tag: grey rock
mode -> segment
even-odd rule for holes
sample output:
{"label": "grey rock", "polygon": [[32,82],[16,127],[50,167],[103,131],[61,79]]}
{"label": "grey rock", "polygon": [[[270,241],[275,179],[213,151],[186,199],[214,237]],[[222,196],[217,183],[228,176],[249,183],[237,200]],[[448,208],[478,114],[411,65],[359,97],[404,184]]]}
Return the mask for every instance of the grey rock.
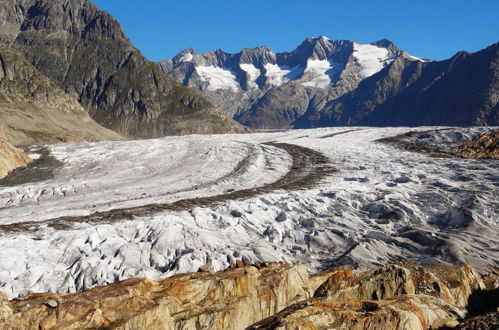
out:
{"label": "grey rock", "polygon": [[204,265],[200,267],[199,266],[198,272],[206,273],[210,273],[214,272],[214,269],[212,264],[210,263],[208,263]]}
{"label": "grey rock", "polygon": [[3,0],[0,4],[0,40],[18,50],[39,70],[63,90],[79,101],[97,122],[126,136],[141,137],[154,137],[172,134],[236,132],[245,131],[242,127],[225,117],[214,108],[212,104],[189,89],[175,82],[167,76],[153,63],[144,58],[126,37],[119,23],[107,13],[99,10],[88,0]]}
{"label": "grey rock", "polygon": [[314,109],[300,119],[303,126],[316,127],[351,125],[382,126],[407,126],[440,125],[455,126],[488,125],[492,126],[499,125],[499,43],[495,43],[483,50],[472,54],[459,52],[449,60],[429,62],[414,61],[405,54],[397,59],[386,69],[362,81],[356,89],[332,101],[322,109]]}
{"label": "grey rock", "polygon": [[[366,78],[360,74],[361,67],[355,55],[353,42],[341,40],[333,41],[323,37],[307,39],[292,52],[275,53],[266,47],[245,49],[235,55],[220,51],[198,54],[192,49],[186,50],[174,58],[158,63],[162,70],[173,78],[203,95],[225,113],[245,125],[256,128],[270,129],[275,128],[302,128],[340,126],[406,126],[439,125],[468,126],[473,125],[499,125],[499,42],[475,54],[460,52],[450,59],[443,61],[420,60],[411,56],[386,39],[371,44],[387,50],[391,60],[385,62],[382,70]],[[211,90],[195,69],[200,66],[212,66],[230,71],[234,75],[238,90],[226,89]],[[326,72],[332,82],[327,86],[314,87],[308,84],[314,76],[305,68],[310,60],[328,60],[335,68]],[[286,77],[290,80],[274,87],[266,75],[266,64],[272,64],[292,71]],[[241,64],[252,64],[260,75],[255,81],[256,87],[250,85],[250,76],[242,69]],[[185,61],[186,53],[191,55],[191,60]]]}
{"label": "grey rock", "polygon": [[45,304],[46,306],[51,308],[55,308],[57,307],[59,303],[55,300],[52,299],[45,302]]}
{"label": "grey rock", "polygon": [[[225,113],[245,125],[256,128],[291,128],[299,125],[299,119],[312,109],[320,111],[331,101],[355,89],[363,78],[360,73],[361,67],[354,55],[354,42],[342,40],[332,41],[325,37],[306,38],[293,52],[275,53],[267,47],[249,48],[235,54],[230,54],[220,50],[213,52],[198,54],[192,49],[184,50],[172,59],[159,62],[159,67],[177,81],[197,91]],[[209,66],[224,69],[231,73],[235,78],[237,90],[224,88],[215,90],[209,88],[209,84],[203,79],[196,69],[201,66],[205,67]],[[311,60],[327,60],[334,67],[326,72],[331,80],[331,85],[318,87],[310,83],[315,77],[307,68]],[[266,76],[268,63],[292,71],[284,77],[289,81],[277,86]],[[372,44],[387,49],[389,56],[401,56],[402,52],[391,42],[385,40]],[[252,64],[259,75],[252,86],[250,76],[244,69],[243,64]]]}
{"label": "grey rock", "polygon": [[25,145],[37,143],[49,143],[69,141],[98,140],[119,140],[123,138],[118,134],[101,126],[91,119],[87,111],[73,98],[65,93],[27,61],[18,51],[0,42],[0,140],[4,140],[15,145]]}

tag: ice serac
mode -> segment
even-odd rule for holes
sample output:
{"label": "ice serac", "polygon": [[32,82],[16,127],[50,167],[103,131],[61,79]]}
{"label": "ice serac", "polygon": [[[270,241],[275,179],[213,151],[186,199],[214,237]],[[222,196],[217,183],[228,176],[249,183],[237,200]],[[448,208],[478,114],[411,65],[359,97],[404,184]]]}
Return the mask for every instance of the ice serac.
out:
{"label": "ice serac", "polygon": [[[424,267],[406,262],[389,265],[364,273],[356,273],[349,266],[338,267],[310,277],[305,266],[295,266],[272,263],[249,266],[238,260],[235,268],[211,274],[204,267],[197,273],[183,274],[159,281],[137,278],[69,295],[49,293],[35,294],[8,301],[5,296],[0,295],[0,326],[13,328],[68,329],[91,328],[145,329],[151,327],[165,329],[273,329],[333,328],[366,329],[381,326],[397,329],[423,329],[458,325],[474,307],[473,296],[481,293],[494,294],[495,286],[486,287],[484,281],[468,266],[461,267],[438,265]],[[488,313],[489,306],[482,310]]]}
{"label": "ice serac", "polygon": [[15,145],[24,145],[36,143],[47,143],[73,141],[119,140],[123,139],[120,135],[97,124],[77,101],[65,93],[27,61],[20,53],[0,42],[0,139]]}
{"label": "ice serac", "polygon": [[[88,0],[5,0],[0,3],[0,40],[21,52],[41,73],[45,75],[63,90],[78,100],[97,122],[126,136],[139,137],[154,137],[172,134],[238,132],[245,131],[242,127],[224,116],[214,108],[212,104],[189,89],[177,83],[167,76],[153,63],[144,58],[126,37],[119,23],[107,13],[99,10]],[[188,62],[188,56],[181,61]]]}
{"label": "ice serac", "polygon": [[307,38],[292,52],[275,53],[267,47],[247,48],[235,54],[230,54],[220,50],[197,55],[193,49],[184,50],[172,59],[160,62],[159,65],[163,71],[179,82],[194,89],[211,101],[226,113],[245,125],[258,128],[287,128],[295,126],[295,122],[310,109],[322,109],[329,101],[355,89],[361,81],[390,65],[395,59],[403,54],[393,43],[383,40],[369,45],[343,40],[334,41],[323,36],[315,38]]}

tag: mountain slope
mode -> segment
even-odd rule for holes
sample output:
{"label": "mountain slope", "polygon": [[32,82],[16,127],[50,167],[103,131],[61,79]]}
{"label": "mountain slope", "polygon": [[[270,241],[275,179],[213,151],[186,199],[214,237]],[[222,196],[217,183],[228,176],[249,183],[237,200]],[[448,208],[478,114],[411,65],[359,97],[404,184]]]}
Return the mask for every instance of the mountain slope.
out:
{"label": "mountain slope", "polygon": [[161,72],[157,66],[146,59],[133,46],[127,38],[118,22],[107,13],[99,10],[89,0],[4,0],[0,5],[0,40],[17,49],[37,68],[66,92],[76,98],[89,112],[96,121],[105,126],[128,136],[141,137],[152,137],[170,134],[231,132],[243,131],[240,126],[225,118],[207,101],[190,90],[176,83]]}
{"label": "mountain slope", "polygon": [[349,125],[399,126],[438,125],[499,125],[499,42],[481,51],[471,54],[464,52],[458,53],[449,60],[434,62],[415,62],[402,57],[394,61],[390,67],[363,81],[357,89],[331,102],[323,109],[310,111],[298,121],[297,127]]}
{"label": "mountain slope", "polygon": [[123,139],[120,135],[97,124],[81,106],[78,102],[58,88],[55,84],[43,75],[16,51],[0,43],[0,139],[16,145],[39,143],[48,143],[66,141],[91,140],[118,140]]}
{"label": "mountain slope", "polygon": [[380,126],[457,125],[499,125],[499,44],[495,44],[479,52],[472,54],[461,52],[446,61],[431,61],[419,59],[400,50],[388,40],[383,40],[367,45],[349,41],[333,41],[323,37],[306,39],[297,49],[289,53],[275,53],[265,47],[244,50],[236,54],[228,54],[220,50],[197,55],[192,49],[185,50],[171,60],[160,62],[162,70],[178,81],[198,91],[223,110],[241,123],[255,128],[303,128],[327,126],[361,125]]}
{"label": "mountain slope", "polygon": [[193,49],[187,49],[172,59],[158,63],[163,71],[179,82],[194,89],[206,97],[226,113],[245,125],[260,128],[280,128],[295,126],[295,121],[311,109],[320,111],[331,101],[355,89],[361,81],[388,66],[395,60],[403,55],[412,61],[417,62],[422,60],[411,57],[398,49],[394,44],[387,40],[382,40],[372,44],[361,44],[356,42],[341,40],[333,41],[323,36],[316,38],[308,38],[292,52],[276,53],[266,47],[245,49],[236,54],[228,54],[221,50],[197,55]]}

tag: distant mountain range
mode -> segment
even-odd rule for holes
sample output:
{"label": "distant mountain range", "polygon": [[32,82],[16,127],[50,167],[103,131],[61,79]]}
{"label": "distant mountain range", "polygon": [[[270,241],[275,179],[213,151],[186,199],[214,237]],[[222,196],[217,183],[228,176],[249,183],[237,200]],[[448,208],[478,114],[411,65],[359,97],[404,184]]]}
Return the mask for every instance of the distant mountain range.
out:
{"label": "distant mountain range", "polygon": [[[144,58],[127,38],[118,22],[107,13],[99,10],[89,0],[1,0],[0,5],[0,40],[5,46],[4,50],[11,49],[37,69],[36,77],[44,76],[63,92],[62,99],[72,98],[86,116],[90,115],[98,123],[125,136],[138,138],[153,137],[175,134],[245,132],[243,127],[223,115],[208,101],[191,90],[174,81],[162,72],[158,66]],[[18,92],[28,99],[40,97],[39,89],[33,88],[27,92],[21,87]],[[0,104],[0,115],[10,116],[11,109]],[[30,85],[32,75],[17,77],[24,80],[21,85]],[[38,110],[31,113],[38,120]],[[72,120],[81,120],[76,113]],[[47,129],[59,127],[48,125]],[[53,99],[55,103],[63,101]]]}
{"label": "distant mountain range", "polygon": [[256,128],[303,128],[327,126],[362,125],[390,126],[447,125],[499,125],[498,105],[499,93],[499,44],[495,44],[480,52],[472,54],[461,52],[447,61],[432,61],[411,56],[387,40],[366,44],[342,40],[334,41],[323,36],[316,38],[308,38],[292,52],[276,53],[266,47],[245,49],[236,54],[228,54],[221,50],[200,54],[191,49],[184,50],[172,59],[160,62],[160,68],[174,79],[200,93],[224,112],[245,125]]}
{"label": "distant mountain range", "polygon": [[461,52],[446,61],[433,61],[416,58],[401,50],[388,40],[365,44],[349,41],[333,41],[325,37],[308,38],[292,52],[276,53],[266,47],[245,49],[234,55],[219,50],[198,55],[193,49],[185,50],[173,58],[156,64],[147,60],[129,41],[118,22],[106,12],[98,10],[89,0],[1,0],[0,6],[0,139],[16,144],[55,142],[59,141],[157,137],[168,135],[198,133],[236,133],[249,131],[240,124],[256,128],[302,128],[347,125],[499,125],[498,105],[499,95],[499,44],[495,44],[482,51],[472,54]]}

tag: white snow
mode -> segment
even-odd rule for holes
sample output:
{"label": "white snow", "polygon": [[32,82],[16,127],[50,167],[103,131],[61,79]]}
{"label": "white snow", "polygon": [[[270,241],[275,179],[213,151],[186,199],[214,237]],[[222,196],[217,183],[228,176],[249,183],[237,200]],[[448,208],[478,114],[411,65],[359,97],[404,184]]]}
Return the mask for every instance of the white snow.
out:
{"label": "white snow", "polygon": [[[198,267],[210,261],[218,271],[242,258],[248,261],[277,261],[306,264],[313,271],[334,265],[349,263],[363,269],[404,258],[422,262],[461,262],[473,264],[482,272],[499,263],[499,244],[496,237],[499,229],[499,163],[495,160],[470,160],[454,158],[432,158],[425,154],[409,152],[375,140],[416,130],[425,131],[436,128],[325,128],[319,129],[236,135],[187,136],[138,141],[50,145],[51,152],[65,163],[50,180],[13,187],[0,187],[0,224],[19,224],[63,215],[84,214],[96,209],[100,210],[166,202],[199,196],[208,196],[233,189],[259,186],[278,180],[291,166],[291,158],[282,150],[262,143],[270,141],[295,144],[322,152],[338,170],[313,188],[293,191],[275,191],[243,200],[228,200],[209,207],[199,207],[183,211],[159,211],[150,216],[140,216],[112,223],[76,223],[68,230],[47,223],[31,224],[32,230],[12,232],[0,226],[0,289],[11,297],[32,292],[48,291],[71,292],[137,276],[159,279],[180,272],[196,271]],[[469,138],[489,128],[459,128],[444,131],[424,133],[411,139],[415,142],[425,144],[451,145],[456,139]]]}
{"label": "white snow", "polygon": [[373,45],[356,43],[355,41],[354,46],[354,51],[353,55],[357,58],[361,67],[361,71],[360,72],[363,77],[368,77],[380,71],[387,65],[391,63],[395,59],[389,56],[389,52],[387,49]]}
{"label": "white snow", "polygon": [[302,83],[302,85],[309,87],[326,88],[332,83],[331,76],[335,73],[341,70],[342,66],[338,64],[334,64],[327,60],[317,60],[311,59],[307,61],[307,66],[304,72],[304,75],[308,75],[309,78],[308,81]]}
{"label": "white snow", "polygon": [[[0,225],[16,222],[23,218],[27,221],[41,221],[66,215],[81,216],[95,212],[161,202],[170,202],[191,197],[221,194],[227,189],[236,190],[260,185],[264,182],[272,182],[284,174],[290,166],[290,156],[280,149],[255,143],[231,141],[220,143],[224,136],[209,138],[195,135],[181,138],[173,137],[140,141],[63,144],[50,146],[51,154],[66,164],[55,173],[55,178],[44,182],[11,187],[0,187]],[[235,175],[230,174],[243,160],[245,167]]]}
{"label": "white snow", "polygon": [[179,60],[179,62],[189,62],[193,60],[193,54],[191,53],[187,53],[183,55]]}
{"label": "white snow", "polygon": [[207,82],[207,90],[214,91],[222,89],[236,91],[239,89],[239,85],[237,81],[236,77],[230,70],[218,67],[212,66],[197,66],[196,70],[200,77],[202,81]]}
{"label": "white snow", "polygon": [[427,62],[428,61],[415,56],[409,55],[410,58],[414,60],[423,62]]}
{"label": "white snow", "polygon": [[240,64],[240,68],[248,74],[248,84],[250,88],[258,88],[256,81],[259,77],[261,74],[260,70],[257,68],[252,64],[248,64],[242,63],[244,64]]}
{"label": "white snow", "polygon": [[276,87],[280,86],[285,83],[290,81],[299,79],[303,72],[303,68],[298,67],[292,68],[285,66],[280,66],[276,64],[268,63],[264,66],[266,71],[265,75],[267,79],[267,83],[268,87]]}

